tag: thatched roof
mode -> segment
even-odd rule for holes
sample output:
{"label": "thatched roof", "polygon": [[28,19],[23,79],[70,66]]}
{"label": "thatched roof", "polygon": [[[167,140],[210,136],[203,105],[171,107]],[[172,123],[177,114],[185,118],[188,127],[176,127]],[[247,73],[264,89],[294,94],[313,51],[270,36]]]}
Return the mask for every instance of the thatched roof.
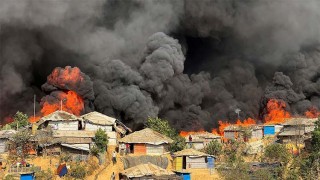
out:
{"label": "thatched roof", "polygon": [[139,131],[133,132],[135,133],[130,134],[119,140],[119,142],[130,143],[142,143],[159,145],[160,144],[164,144],[172,143],[173,141],[173,140],[166,136],[153,130],[149,128],[145,128],[145,129]]}
{"label": "thatched roof", "polygon": [[310,126],[314,125],[314,123],[319,119],[315,118],[292,118],[288,119],[285,123],[282,124],[286,126],[288,125],[292,126],[296,126],[303,125]]}
{"label": "thatched roof", "polygon": [[204,156],[210,156],[210,155],[196,150],[194,149],[185,149],[181,151],[179,151],[174,153],[174,156],[195,156],[199,157]]}
{"label": "thatched roof", "polygon": [[150,163],[146,164],[141,164],[127,169],[119,173],[126,176],[129,178],[149,176],[167,176],[174,175],[176,174],[171,171],[166,170],[160,167]]}
{"label": "thatched roof", "polygon": [[91,137],[91,138],[95,136],[95,132],[93,131],[88,131],[80,130],[82,131],[76,130],[71,130],[67,131],[63,130],[54,130],[53,133],[53,137],[71,137],[82,138]]}
{"label": "thatched roof", "polygon": [[116,120],[115,118],[110,117],[98,112],[94,111],[95,112],[91,112],[81,116],[84,120],[90,122],[94,124],[103,125],[114,125]]}
{"label": "thatched roof", "polygon": [[70,113],[63,111],[56,111],[48,115],[41,118],[36,124],[38,126],[45,122],[46,121],[78,121],[80,118]]}
{"label": "thatched roof", "polygon": [[11,137],[15,134],[16,134],[17,131],[13,130],[1,130],[0,133],[0,138],[6,138],[6,139]]}

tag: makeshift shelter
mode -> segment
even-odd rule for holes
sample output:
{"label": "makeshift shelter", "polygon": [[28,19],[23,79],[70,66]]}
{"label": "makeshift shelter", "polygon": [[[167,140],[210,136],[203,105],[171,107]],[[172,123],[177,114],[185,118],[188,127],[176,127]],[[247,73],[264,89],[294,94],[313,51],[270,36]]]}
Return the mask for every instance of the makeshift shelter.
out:
{"label": "makeshift shelter", "polygon": [[86,131],[97,131],[99,128],[107,132],[108,135],[109,145],[116,145],[117,143],[117,138],[116,131],[120,131],[119,128],[116,127],[116,119],[105,115],[101,113],[94,111],[81,116],[84,122],[85,123],[84,128]]}
{"label": "makeshift shelter", "polygon": [[281,143],[289,143],[293,141],[297,143],[304,144],[304,141],[306,141],[311,138],[312,132],[315,128],[315,123],[317,120],[317,118],[292,118],[283,123],[283,129],[277,136]]}
{"label": "makeshift shelter", "polygon": [[191,138],[192,136],[192,141],[189,141],[189,136],[188,134],[185,138],[187,143],[189,144],[190,148],[194,148],[194,149],[198,150],[202,149],[207,146],[210,142],[214,140],[218,142],[221,142],[221,136],[215,135],[211,133],[207,132],[200,132],[202,133],[190,134]]}
{"label": "makeshift shelter", "polygon": [[152,180],[176,180],[180,180],[181,178],[171,171],[167,170],[153,164],[149,163],[145,164],[141,164],[127,169],[121,172],[120,173],[120,179],[131,180],[145,179]]}
{"label": "makeshift shelter", "polygon": [[214,157],[210,155],[193,149],[184,149],[184,150],[176,152],[175,152],[173,156],[174,160],[173,165],[175,170],[179,170],[193,168],[191,169],[202,168],[208,168],[208,157]]}
{"label": "makeshift shelter", "polygon": [[40,129],[48,126],[52,127],[53,130],[61,130],[65,131],[76,130],[81,130],[83,126],[83,124],[80,118],[74,115],[64,111],[56,111],[54,112],[41,118],[35,125],[36,127],[40,127]]}
{"label": "makeshift shelter", "polygon": [[142,155],[144,154],[153,155],[160,155],[166,152],[167,152],[167,146],[168,144],[173,142],[173,140],[149,128],[145,128],[145,129],[138,131],[135,132],[126,136],[119,140],[120,143],[130,144],[130,153]]}
{"label": "makeshift shelter", "polygon": [[17,132],[14,130],[3,130],[1,131],[0,132],[0,153],[2,153],[6,152],[8,147],[7,148],[7,144],[8,140]]}

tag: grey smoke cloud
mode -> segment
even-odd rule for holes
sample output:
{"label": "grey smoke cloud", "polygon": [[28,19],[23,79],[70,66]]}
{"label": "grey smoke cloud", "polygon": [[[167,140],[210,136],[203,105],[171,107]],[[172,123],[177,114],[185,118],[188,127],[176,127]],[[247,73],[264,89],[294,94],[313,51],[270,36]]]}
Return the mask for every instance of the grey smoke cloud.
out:
{"label": "grey smoke cloud", "polygon": [[[319,13],[320,2],[315,0],[303,1],[265,1],[209,0],[151,1],[137,0],[131,1],[101,0],[82,1],[72,0],[61,1],[19,0],[1,0],[0,5],[0,65],[0,87],[1,93],[0,110],[0,119],[19,110],[31,112],[30,106],[35,92],[38,96],[38,102],[43,95],[39,87],[46,82],[46,77],[55,67],[78,66],[90,79],[88,86],[93,86],[86,111],[96,110],[120,118],[133,127],[139,127],[148,116],[159,116],[167,119],[176,127],[186,129],[212,127],[221,119],[235,120],[238,116],[233,112],[237,108],[241,109],[240,118],[260,118],[267,98],[278,98],[286,101],[291,113],[303,114],[305,110],[313,106],[320,109],[320,73],[319,38],[320,22]],[[193,46],[208,50],[192,58],[187,54],[193,50],[188,41],[190,37],[210,41],[211,47],[200,43]],[[77,89],[87,92],[84,86]],[[185,69],[191,70],[186,75]]]}

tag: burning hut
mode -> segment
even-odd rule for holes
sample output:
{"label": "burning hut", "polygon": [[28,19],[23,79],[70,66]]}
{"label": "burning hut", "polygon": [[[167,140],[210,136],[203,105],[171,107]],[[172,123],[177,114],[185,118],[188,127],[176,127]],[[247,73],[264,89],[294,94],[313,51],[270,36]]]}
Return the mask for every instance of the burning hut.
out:
{"label": "burning hut", "polygon": [[14,130],[3,130],[1,131],[0,132],[0,154],[6,152],[7,150],[7,143],[9,139],[10,138],[17,132]]}
{"label": "burning hut", "polygon": [[278,137],[281,143],[287,143],[294,142],[304,144],[304,140],[305,141],[311,138],[311,134],[312,132],[315,128],[315,124],[314,124],[317,120],[317,118],[292,118],[282,124],[284,125],[283,130],[279,133],[277,137]]}
{"label": "burning hut", "polygon": [[208,168],[208,160],[210,157],[211,161],[213,161],[212,156],[208,154],[192,149],[185,149],[181,151],[179,151],[174,153],[174,160],[173,165],[175,170],[178,171],[182,170],[183,169],[187,169],[192,168],[190,169],[203,168]]}
{"label": "burning hut", "polygon": [[173,140],[149,128],[145,128],[145,129],[138,131],[135,132],[126,136],[119,140],[120,143],[125,144],[130,146],[130,153],[134,154],[145,155],[143,154],[154,155],[159,155],[163,154],[168,151],[167,150],[167,145],[173,142]]}
{"label": "burning hut", "polygon": [[240,138],[244,140],[245,141],[258,140],[263,138],[263,130],[262,126],[256,125],[252,125],[244,127],[237,125],[230,125],[224,129],[224,139],[238,139]]}
{"label": "burning hut", "polygon": [[127,169],[121,172],[120,173],[120,179],[131,180],[147,179],[150,180],[181,180],[181,178],[171,171],[167,170],[150,163],[146,164],[141,164]]}

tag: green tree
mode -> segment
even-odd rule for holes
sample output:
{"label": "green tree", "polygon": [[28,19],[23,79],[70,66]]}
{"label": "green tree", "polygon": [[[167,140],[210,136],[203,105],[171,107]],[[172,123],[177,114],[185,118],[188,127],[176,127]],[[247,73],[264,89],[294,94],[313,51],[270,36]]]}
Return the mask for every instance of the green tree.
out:
{"label": "green tree", "polygon": [[71,165],[70,174],[73,178],[78,179],[84,179],[86,177],[87,171],[85,165],[83,165],[80,163],[75,163],[77,164],[73,164]]}
{"label": "green tree", "polygon": [[147,120],[146,127],[150,128],[172,139],[173,141],[174,142],[169,145],[169,151],[174,152],[179,151],[185,148],[186,145],[185,138],[181,137],[174,128],[172,128],[167,120],[162,119],[155,117],[157,118],[153,118],[149,117]]}
{"label": "green tree", "polygon": [[108,144],[108,137],[105,131],[100,128],[96,131],[95,136],[94,138],[96,147],[100,150],[98,151],[102,153],[105,152]]}
{"label": "green tree", "polygon": [[276,143],[268,145],[265,149],[264,155],[264,159],[270,162],[279,162],[279,161],[284,163],[288,163],[290,159],[291,155],[289,151],[286,149],[285,145]]}
{"label": "green tree", "polygon": [[217,141],[214,140],[212,141],[208,144],[207,145],[204,149],[204,151],[208,154],[216,156],[219,156],[221,154],[222,150],[222,144]]}
{"label": "green tree", "polygon": [[[12,129],[19,129],[19,128],[27,126],[29,124],[28,121],[28,115],[23,113],[19,111],[13,116],[13,119],[14,121],[8,124],[11,130]],[[5,126],[4,129],[9,127],[7,126]]]}
{"label": "green tree", "polygon": [[26,130],[21,130],[23,131],[19,131],[13,136],[12,141],[9,147],[10,147],[10,152],[15,154],[12,155],[16,155],[21,158],[24,159],[28,153],[33,147],[33,146],[30,140],[31,140],[32,137],[30,131]]}

